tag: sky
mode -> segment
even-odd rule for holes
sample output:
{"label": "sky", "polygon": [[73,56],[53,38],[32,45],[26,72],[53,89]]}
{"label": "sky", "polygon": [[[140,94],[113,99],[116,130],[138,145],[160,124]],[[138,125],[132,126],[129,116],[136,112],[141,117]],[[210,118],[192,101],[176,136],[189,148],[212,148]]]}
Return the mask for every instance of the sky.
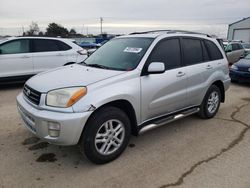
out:
{"label": "sky", "polygon": [[103,31],[108,33],[117,34],[125,34],[133,32],[161,29],[179,29],[203,32],[217,35],[221,37],[226,37],[228,24],[250,16],[250,0],[153,0],[151,1],[141,0],[54,0],[0,0],[0,35],[20,35],[23,31],[28,30],[29,26],[32,21],[37,22],[41,31],[45,31],[48,24],[52,22],[56,22],[69,29],[74,28],[78,32],[84,34],[91,33],[96,34],[100,34],[100,17],[103,17]]}

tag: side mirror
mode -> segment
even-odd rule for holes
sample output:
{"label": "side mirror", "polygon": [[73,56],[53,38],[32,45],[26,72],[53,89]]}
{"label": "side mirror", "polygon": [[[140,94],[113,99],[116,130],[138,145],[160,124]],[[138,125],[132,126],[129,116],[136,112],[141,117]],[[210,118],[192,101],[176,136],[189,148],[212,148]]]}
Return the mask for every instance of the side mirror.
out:
{"label": "side mirror", "polygon": [[162,62],[153,62],[149,64],[147,72],[150,74],[160,74],[165,72],[165,64]]}
{"label": "side mirror", "polygon": [[231,51],[233,50],[229,49],[225,51],[226,53],[233,52]]}

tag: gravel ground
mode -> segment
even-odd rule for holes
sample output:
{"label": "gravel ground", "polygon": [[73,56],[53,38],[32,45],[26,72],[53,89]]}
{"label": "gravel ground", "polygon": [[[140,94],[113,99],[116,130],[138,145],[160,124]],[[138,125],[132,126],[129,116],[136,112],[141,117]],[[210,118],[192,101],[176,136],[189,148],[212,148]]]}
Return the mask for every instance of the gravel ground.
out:
{"label": "gravel ground", "polygon": [[79,187],[83,188],[94,187],[126,187],[130,188],[137,187],[145,188],[149,187],[156,188],[176,187],[185,188],[250,188],[250,114],[250,85],[244,85],[232,84],[229,90],[226,94],[226,103],[222,104],[220,110],[215,118],[208,120],[199,119],[196,115],[185,118],[172,123],[144,134],[138,137],[132,137],[129,146],[123,154],[117,160],[105,165],[95,165],[91,163],[79,153],[77,146],[65,147],[52,145],[37,139],[23,126],[16,109],[16,103],[15,99],[17,95],[21,90],[21,86],[2,87],[0,90],[0,188],[11,187]]}

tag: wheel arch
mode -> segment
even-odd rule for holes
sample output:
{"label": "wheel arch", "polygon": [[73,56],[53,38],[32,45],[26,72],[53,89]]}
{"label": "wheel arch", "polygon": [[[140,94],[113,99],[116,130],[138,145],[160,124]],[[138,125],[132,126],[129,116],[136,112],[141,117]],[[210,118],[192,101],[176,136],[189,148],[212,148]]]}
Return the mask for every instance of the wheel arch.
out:
{"label": "wheel arch", "polygon": [[[129,119],[131,124],[131,134],[135,136],[137,136],[138,135],[137,122],[136,114],[133,105],[127,100],[123,99],[119,99],[117,100],[113,100],[115,101],[108,102],[100,106],[89,116],[87,121],[85,125],[87,124],[90,118],[96,113],[103,108],[108,107],[106,106],[111,106],[116,107],[120,109],[125,112]],[[86,126],[84,126],[83,130],[82,131],[82,135],[85,130]]]}
{"label": "wheel arch", "polygon": [[216,86],[220,89],[221,95],[221,101],[222,103],[225,102],[225,90],[223,82],[219,80],[216,81],[211,84]]}

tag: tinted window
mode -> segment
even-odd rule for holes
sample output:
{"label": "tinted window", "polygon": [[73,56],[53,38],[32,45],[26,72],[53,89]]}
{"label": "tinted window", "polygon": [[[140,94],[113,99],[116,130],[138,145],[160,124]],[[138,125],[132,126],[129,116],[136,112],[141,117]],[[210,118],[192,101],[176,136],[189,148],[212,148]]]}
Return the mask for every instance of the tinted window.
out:
{"label": "tinted window", "polygon": [[184,57],[184,61],[186,65],[191,65],[199,63],[203,61],[202,50],[202,48],[200,40],[194,39],[183,39],[183,45]]}
{"label": "tinted window", "polygon": [[180,67],[181,63],[181,57],[180,48],[179,39],[169,39],[159,43],[150,56],[149,61],[150,62],[161,62],[165,63],[165,66],[167,70],[175,68]]}
{"label": "tinted window", "polygon": [[58,48],[57,41],[55,40],[50,40],[40,39],[36,39],[34,40],[33,41],[33,46],[34,44],[33,48],[34,52],[44,52],[55,51],[59,51],[59,46]]}
{"label": "tinted window", "polygon": [[203,41],[202,42],[202,46],[203,58],[204,63],[205,62],[210,60],[210,59],[207,48],[206,47]]}
{"label": "tinted window", "polygon": [[60,51],[65,51],[73,48],[70,47],[70,46],[61,41],[56,41],[58,47]]}
{"label": "tinted window", "polygon": [[215,60],[222,59],[223,57],[219,49],[218,48],[213,42],[207,40],[205,41],[206,47],[207,48],[210,58],[210,60]]}
{"label": "tinted window", "polygon": [[28,53],[29,51],[29,40],[21,39],[23,40],[16,40],[9,42],[5,43],[0,46],[1,54],[11,54],[24,53]]}
{"label": "tinted window", "polygon": [[238,45],[238,49],[243,49],[242,45],[240,44],[236,44]]}
{"label": "tinted window", "polygon": [[234,51],[239,49],[238,45],[236,44],[232,44],[232,50]]}

